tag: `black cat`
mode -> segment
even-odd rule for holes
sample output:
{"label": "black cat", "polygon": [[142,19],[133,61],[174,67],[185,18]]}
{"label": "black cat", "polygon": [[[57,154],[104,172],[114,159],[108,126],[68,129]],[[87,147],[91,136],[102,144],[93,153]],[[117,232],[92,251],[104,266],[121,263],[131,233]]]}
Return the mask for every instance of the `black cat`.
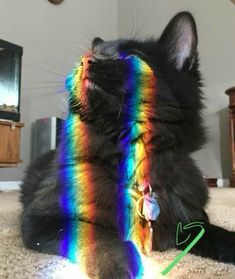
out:
{"label": "black cat", "polygon": [[[77,163],[89,161],[93,166],[93,179],[96,185],[95,198],[97,218],[93,220],[85,220],[84,216],[78,216],[74,222],[83,222],[86,227],[95,227],[96,243],[93,251],[89,251],[86,262],[89,267],[89,274],[102,279],[131,278],[135,276],[128,266],[123,244],[115,228],[115,221],[113,215],[117,181],[117,168],[122,152],[119,147],[119,141],[123,133],[122,119],[123,115],[123,81],[125,73],[119,63],[118,56],[120,52],[139,57],[150,65],[157,78],[158,84],[158,91],[155,106],[156,114],[149,119],[154,126],[152,140],[155,145],[152,157],[151,178],[151,186],[157,194],[160,208],[160,214],[156,222],[152,222],[153,230],[153,249],[161,251],[174,247],[184,249],[199,232],[194,228],[188,231],[186,235],[182,234],[182,239],[186,239],[190,231],[192,237],[177,247],[175,239],[177,223],[187,224],[196,221],[204,222],[205,234],[193,248],[191,252],[204,257],[209,257],[216,260],[235,264],[235,232],[231,232],[210,224],[204,209],[208,200],[208,191],[201,173],[195,165],[190,156],[192,152],[199,149],[205,142],[206,138],[201,116],[202,104],[201,80],[198,68],[197,40],[197,32],[195,23],[191,13],[183,12],[176,15],[169,23],[161,36],[158,40],[150,39],[145,41],[131,40],[120,40],[105,42],[97,37],[93,42],[89,69],[91,86],[88,92],[89,109],[84,110],[82,106],[78,106],[71,101],[70,106],[73,113],[78,114],[91,132],[91,144],[88,156],[78,158]],[[21,200],[24,206],[22,217],[22,236],[26,246],[40,252],[59,254],[58,247],[62,232],[66,222],[66,216],[62,216],[59,201],[60,189],[58,155],[58,150],[47,154],[29,167],[23,182]],[[145,135],[140,135],[139,140]]]}

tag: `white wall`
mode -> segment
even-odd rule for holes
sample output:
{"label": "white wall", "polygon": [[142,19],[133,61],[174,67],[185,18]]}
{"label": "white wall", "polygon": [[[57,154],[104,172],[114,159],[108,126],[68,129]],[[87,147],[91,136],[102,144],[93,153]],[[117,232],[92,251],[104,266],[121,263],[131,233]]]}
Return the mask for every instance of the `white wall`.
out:
{"label": "white wall", "polygon": [[205,122],[209,130],[209,142],[202,150],[193,155],[202,171],[204,175],[226,178],[230,176],[230,157],[228,131],[228,112],[227,108],[228,104],[228,98],[224,93],[227,88],[235,85],[235,6],[228,0],[165,0],[149,0],[145,1],[139,0],[118,0],[118,36],[128,36],[134,29],[137,36],[143,38],[150,35],[155,35],[158,37],[169,20],[179,11],[187,10],[193,13],[197,23],[199,36],[199,52],[201,60],[201,68],[204,78],[206,101],[207,108],[204,114]]}
{"label": "white wall", "polygon": [[66,110],[65,93],[55,93],[58,91],[63,91],[63,83],[66,76],[80,56],[90,45],[91,39],[95,36],[100,36],[106,39],[116,38],[117,26],[117,14],[116,0],[66,0],[60,5],[52,5],[46,0],[0,0],[0,38],[21,45],[24,49],[22,75],[21,118],[22,122],[25,123],[25,127],[22,131],[21,144],[21,156],[23,163],[16,168],[12,168],[0,169],[0,181],[6,181],[21,180],[23,172],[30,159],[30,142],[31,124],[35,119],[48,116],[61,116],[62,112]]}
{"label": "white wall", "polygon": [[23,170],[30,160],[30,133],[31,123],[37,118],[54,115],[61,116],[61,112],[66,109],[63,93],[54,93],[63,87],[63,80],[84,48],[89,47],[90,40],[97,35],[107,39],[116,38],[117,34],[125,37],[135,33],[138,36],[143,38],[147,35],[159,35],[171,17],[177,12],[184,10],[190,10],[194,15],[198,25],[199,41],[199,49],[201,60],[201,67],[204,77],[206,100],[205,122],[209,129],[210,141],[202,151],[197,152],[194,156],[205,175],[228,178],[230,174],[230,156],[228,138],[227,115],[228,98],[223,94],[227,88],[235,84],[235,53],[234,49],[235,43],[235,6],[228,0],[145,0],[65,0],[60,6],[52,5],[46,0],[23,0],[19,1],[13,0],[0,0],[0,38],[16,43],[24,47],[23,65],[22,100],[22,105],[21,109],[22,119],[26,126],[23,130],[21,145],[21,156],[24,162],[17,168],[0,169],[0,181],[15,180],[21,180]]}

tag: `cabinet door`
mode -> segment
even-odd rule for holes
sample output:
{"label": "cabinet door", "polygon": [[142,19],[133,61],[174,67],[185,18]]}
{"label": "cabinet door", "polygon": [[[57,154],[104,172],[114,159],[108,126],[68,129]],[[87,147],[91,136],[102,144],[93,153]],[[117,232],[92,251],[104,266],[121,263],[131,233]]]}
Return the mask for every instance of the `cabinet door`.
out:
{"label": "cabinet door", "polygon": [[20,123],[14,124],[8,122],[4,123],[5,122],[1,123],[0,124],[0,167],[15,166],[21,161],[20,158],[20,129],[24,125]]}

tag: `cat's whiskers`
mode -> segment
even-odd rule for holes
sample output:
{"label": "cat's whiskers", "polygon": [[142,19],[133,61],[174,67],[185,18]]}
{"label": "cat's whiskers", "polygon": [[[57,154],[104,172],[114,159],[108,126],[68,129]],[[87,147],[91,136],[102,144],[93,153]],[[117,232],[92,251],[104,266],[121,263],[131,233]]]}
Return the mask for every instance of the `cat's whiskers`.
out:
{"label": "cat's whiskers", "polygon": [[127,37],[129,39],[131,38],[132,28],[132,23],[131,18],[127,11],[127,9],[120,9],[119,11],[122,16],[123,20],[122,22],[124,22],[126,20],[126,24],[124,23],[124,26],[127,28],[121,28],[128,32],[129,33],[120,34],[123,36]]}
{"label": "cat's whiskers", "polygon": [[134,36],[134,32],[135,28],[133,20],[133,18],[131,15],[130,19],[131,17],[131,26],[130,30],[129,39],[132,39]]}
{"label": "cat's whiskers", "polygon": [[138,28],[137,33],[136,31],[136,36],[139,37],[139,36],[141,33],[141,32],[146,24],[147,23],[149,22],[150,18],[152,18],[152,16],[156,9],[156,1],[154,0],[152,2],[152,6],[151,4],[149,10],[146,14],[143,20],[142,21],[142,22]]}
{"label": "cat's whiskers", "polygon": [[65,83],[61,81],[51,81],[43,80],[45,81],[41,80],[35,80],[27,81],[29,80],[24,80],[24,83],[27,84],[56,84],[60,85]]}
{"label": "cat's whiskers", "polygon": [[76,45],[76,47],[86,52],[90,49],[87,47],[82,46],[80,45]]}
{"label": "cat's whiskers", "polygon": [[[93,38],[96,36],[97,36],[97,31],[92,26],[87,23],[90,21],[85,20],[87,21],[81,20],[84,18],[80,17],[79,20],[79,25],[81,25],[87,30],[90,35],[90,38],[82,29],[78,28],[77,24],[73,25],[79,32],[80,33],[86,38],[87,42],[91,43]],[[100,14],[101,14],[102,9],[105,8],[101,4],[98,10],[95,15]],[[80,9],[80,6],[76,5],[79,3],[77,1],[73,0],[73,5]],[[68,17],[69,18],[70,18],[69,14]]]}
{"label": "cat's whiskers", "polygon": [[50,88],[54,89],[58,89],[58,86],[56,85],[50,85],[48,86],[31,87],[23,87],[24,89],[29,90],[41,90]]}
{"label": "cat's whiskers", "polygon": [[49,73],[53,75],[55,75],[61,78],[65,78],[65,75],[63,75],[60,73],[55,71],[49,70],[45,68],[38,66],[37,66],[30,64],[24,64],[25,67],[31,67],[29,68],[40,69],[38,70],[43,71]]}
{"label": "cat's whiskers", "polygon": [[117,118],[118,120],[120,118],[121,112],[123,108],[124,97],[123,93],[122,96],[119,110]]}
{"label": "cat's whiskers", "polygon": [[138,6],[137,5],[138,1],[134,1],[134,15],[135,23],[135,27],[133,35],[134,38],[136,38],[136,32],[138,28],[139,22],[138,10]]}
{"label": "cat's whiskers", "polygon": [[22,98],[22,102],[27,103],[35,103],[39,101],[40,100],[45,100],[53,96],[59,95],[57,94],[59,93],[52,91],[54,92],[50,91],[50,93],[46,92],[46,93],[34,95],[32,96],[23,96]]}

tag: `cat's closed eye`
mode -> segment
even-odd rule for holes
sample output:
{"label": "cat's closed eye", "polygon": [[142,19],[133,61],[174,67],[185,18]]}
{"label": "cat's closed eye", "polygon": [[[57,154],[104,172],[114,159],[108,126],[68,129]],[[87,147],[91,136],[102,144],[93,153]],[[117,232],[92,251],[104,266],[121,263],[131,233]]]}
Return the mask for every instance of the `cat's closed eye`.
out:
{"label": "cat's closed eye", "polygon": [[127,51],[127,57],[138,56],[136,57],[145,58],[147,57],[146,54],[145,54],[141,51],[137,49],[133,49],[129,51]]}

